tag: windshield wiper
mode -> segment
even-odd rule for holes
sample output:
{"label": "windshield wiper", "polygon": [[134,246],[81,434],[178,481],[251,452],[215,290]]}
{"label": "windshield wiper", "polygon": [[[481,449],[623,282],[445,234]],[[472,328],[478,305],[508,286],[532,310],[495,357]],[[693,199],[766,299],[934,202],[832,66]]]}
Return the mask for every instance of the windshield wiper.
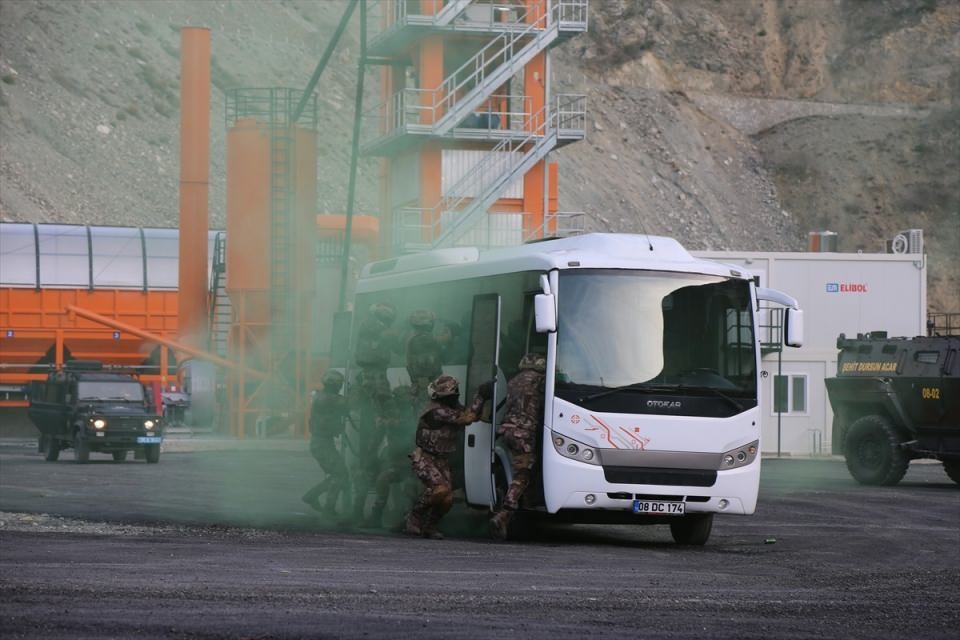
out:
{"label": "windshield wiper", "polygon": [[707,386],[698,386],[678,385],[677,389],[684,391],[706,392],[723,399],[742,412],[744,409],[743,405],[733,398],[719,389]]}
{"label": "windshield wiper", "polygon": [[582,397],[577,401],[579,403],[622,392],[659,393],[707,392],[728,402],[739,411],[743,411],[744,407],[733,398],[717,388],[705,386],[699,386],[664,384],[633,383],[628,385],[606,389],[587,396]]}
{"label": "windshield wiper", "polygon": [[621,392],[633,392],[648,393],[669,392],[677,389],[676,385],[649,384],[640,382],[607,389],[579,398],[578,402],[588,401]]}

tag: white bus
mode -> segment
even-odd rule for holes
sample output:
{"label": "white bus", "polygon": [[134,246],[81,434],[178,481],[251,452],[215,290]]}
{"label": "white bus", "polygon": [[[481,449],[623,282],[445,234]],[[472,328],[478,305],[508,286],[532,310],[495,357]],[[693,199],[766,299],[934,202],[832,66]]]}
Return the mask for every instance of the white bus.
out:
{"label": "white bus", "polygon": [[[467,504],[484,509],[494,509],[510,479],[509,452],[494,438],[506,385],[526,351],[546,354],[545,411],[539,464],[523,510],[563,522],[669,524],[674,539],[680,544],[704,544],[709,537],[714,513],[750,515],[756,508],[761,464],[758,304],[763,299],[785,306],[783,334],[789,347],[802,342],[802,313],[793,297],[761,288],[740,268],[694,258],[673,239],[641,235],[590,234],[487,251],[457,247],[367,264],[358,282],[354,307],[360,321],[373,303],[389,303],[397,309],[396,329],[402,334],[411,311],[429,308],[439,319],[435,331],[444,337],[444,371],[460,379],[462,399],[468,401],[481,383],[496,375],[495,402],[489,403],[484,421],[468,426],[464,435],[462,481]],[[403,353],[396,353],[387,375],[393,386],[406,383]]]}

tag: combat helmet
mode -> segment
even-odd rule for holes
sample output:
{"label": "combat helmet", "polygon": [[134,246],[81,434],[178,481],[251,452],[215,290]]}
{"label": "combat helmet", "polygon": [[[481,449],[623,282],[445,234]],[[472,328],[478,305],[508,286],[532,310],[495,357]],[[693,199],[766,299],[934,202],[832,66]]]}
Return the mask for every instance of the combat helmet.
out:
{"label": "combat helmet", "polygon": [[456,378],[448,375],[441,375],[428,385],[428,391],[430,398],[435,400],[446,397],[459,396],[459,384]]}
{"label": "combat helmet", "polygon": [[324,375],[321,381],[325,389],[333,391],[338,391],[344,385],[344,378],[343,374],[335,370],[328,370]]}
{"label": "combat helmet", "polygon": [[369,314],[376,318],[388,326],[392,324],[396,316],[396,311],[393,305],[385,303],[380,302],[372,304],[369,308]]}
{"label": "combat helmet", "polygon": [[543,355],[534,353],[526,353],[521,359],[519,365],[519,370],[532,370],[541,373],[545,373],[546,369],[546,359]]}
{"label": "combat helmet", "polygon": [[424,309],[420,309],[412,312],[409,317],[409,324],[415,329],[432,330],[435,324],[436,316],[432,311]]}

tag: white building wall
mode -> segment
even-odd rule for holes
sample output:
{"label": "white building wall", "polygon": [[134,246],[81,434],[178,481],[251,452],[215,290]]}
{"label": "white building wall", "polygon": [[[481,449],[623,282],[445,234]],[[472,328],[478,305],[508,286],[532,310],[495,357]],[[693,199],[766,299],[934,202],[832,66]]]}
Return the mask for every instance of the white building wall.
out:
{"label": "white building wall", "polygon": [[[445,196],[460,197],[476,197],[495,176],[509,170],[519,162],[521,152],[494,152],[483,150],[444,149],[442,153],[442,191]],[[523,180],[515,180],[500,194],[500,198],[523,198]],[[462,183],[464,176],[471,173],[481,162],[485,163],[484,176],[474,176]]]}
{"label": "white building wall", "polygon": [[[823,380],[835,375],[837,356],[836,341],[840,332],[850,336],[871,331],[887,331],[890,336],[917,336],[926,333],[926,261],[922,254],[769,253],[765,252],[692,252],[695,256],[741,266],[760,278],[760,285],[783,291],[796,298],[804,311],[805,343],[803,347],[765,355],[762,362],[761,382],[762,452],[796,455],[831,453],[832,412]],[[785,376],[806,376],[804,411],[776,414],[773,405],[773,383],[779,369]]]}

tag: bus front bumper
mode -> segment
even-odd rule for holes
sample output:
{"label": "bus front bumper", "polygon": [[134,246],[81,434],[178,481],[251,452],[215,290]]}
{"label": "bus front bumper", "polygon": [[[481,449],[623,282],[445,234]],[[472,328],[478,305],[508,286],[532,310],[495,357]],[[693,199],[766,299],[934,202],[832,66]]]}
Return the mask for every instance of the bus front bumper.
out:
{"label": "bus front bumper", "polygon": [[556,513],[562,510],[589,511],[616,511],[638,517],[633,511],[635,502],[682,502],[684,514],[705,513],[748,515],[755,511],[759,484],[760,458],[746,466],[730,470],[717,471],[715,479],[710,486],[690,486],[675,484],[634,484],[608,482],[602,467],[578,462],[556,456],[544,470],[544,496],[548,513]]}

